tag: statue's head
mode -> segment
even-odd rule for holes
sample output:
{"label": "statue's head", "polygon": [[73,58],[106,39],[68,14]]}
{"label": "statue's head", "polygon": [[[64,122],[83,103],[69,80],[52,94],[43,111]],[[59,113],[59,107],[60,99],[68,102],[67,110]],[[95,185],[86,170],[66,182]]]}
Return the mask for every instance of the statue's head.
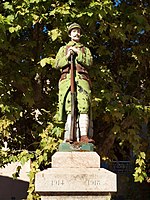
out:
{"label": "statue's head", "polygon": [[68,28],[68,33],[69,35],[73,28],[74,29],[76,28],[80,29],[81,32],[81,26],[80,25],[76,23],[72,23]]}
{"label": "statue's head", "polygon": [[69,36],[70,37],[72,41],[79,42],[81,35],[81,26],[79,24],[75,23],[71,24],[68,28],[68,32]]}

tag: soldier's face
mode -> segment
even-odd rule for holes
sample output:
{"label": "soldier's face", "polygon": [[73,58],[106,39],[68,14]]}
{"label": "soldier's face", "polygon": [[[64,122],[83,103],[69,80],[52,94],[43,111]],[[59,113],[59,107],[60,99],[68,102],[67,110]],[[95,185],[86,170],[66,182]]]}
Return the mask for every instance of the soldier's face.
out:
{"label": "soldier's face", "polygon": [[72,41],[79,42],[81,36],[81,32],[79,28],[75,28],[73,29],[72,29],[69,36],[70,36]]}

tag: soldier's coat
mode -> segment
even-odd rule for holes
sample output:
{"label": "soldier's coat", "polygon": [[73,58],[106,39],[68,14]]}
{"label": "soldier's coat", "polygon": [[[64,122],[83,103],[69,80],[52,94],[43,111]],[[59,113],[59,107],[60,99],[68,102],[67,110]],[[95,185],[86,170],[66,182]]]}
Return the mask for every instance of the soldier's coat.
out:
{"label": "soldier's coat", "polygon": [[[82,45],[84,44],[73,42],[75,41],[71,41],[66,45],[61,47],[58,52],[56,56],[56,62],[55,67],[60,69],[62,72],[65,68],[70,67],[70,62],[67,58],[66,56],[67,52],[67,49],[72,46],[79,48],[80,50],[78,54],[75,59],[75,65],[79,64],[85,68],[87,70],[89,69],[88,68],[92,66],[92,62],[93,62],[91,53],[89,49],[86,47]],[[77,90],[76,89],[77,95],[77,102],[78,113],[86,114],[90,114],[90,109],[91,93],[91,89],[88,81],[84,79],[83,78],[82,74],[78,72],[76,72],[75,78]],[[66,115],[70,113],[71,113],[71,103],[70,84],[70,73],[69,71],[64,79],[59,81],[59,120],[61,121],[65,121],[66,119]]]}

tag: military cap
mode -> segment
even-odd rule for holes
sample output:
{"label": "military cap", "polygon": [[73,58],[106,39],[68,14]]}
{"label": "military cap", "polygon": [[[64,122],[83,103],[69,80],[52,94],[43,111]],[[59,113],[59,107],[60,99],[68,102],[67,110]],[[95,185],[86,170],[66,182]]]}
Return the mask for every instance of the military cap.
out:
{"label": "military cap", "polygon": [[76,23],[72,23],[68,28],[68,33],[70,33],[72,29],[77,28],[79,28],[81,31],[81,26],[80,25]]}

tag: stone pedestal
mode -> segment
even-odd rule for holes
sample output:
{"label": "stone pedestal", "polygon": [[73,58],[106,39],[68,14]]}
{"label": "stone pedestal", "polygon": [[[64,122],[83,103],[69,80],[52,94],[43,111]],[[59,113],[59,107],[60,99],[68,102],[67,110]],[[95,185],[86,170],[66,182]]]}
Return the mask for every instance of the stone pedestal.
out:
{"label": "stone pedestal", "polygon": [[105,169],[99,167],[100,165],[100,159],[99,155],[95,152],[58,152],[53,155],[52,160],[52,168],[42,171],[36,174],[35,189],[41,196],[41,200],[109,200],[111,197],[111,193],[116,192],[117,190],[117,185],[116,174],[113,173]]}

